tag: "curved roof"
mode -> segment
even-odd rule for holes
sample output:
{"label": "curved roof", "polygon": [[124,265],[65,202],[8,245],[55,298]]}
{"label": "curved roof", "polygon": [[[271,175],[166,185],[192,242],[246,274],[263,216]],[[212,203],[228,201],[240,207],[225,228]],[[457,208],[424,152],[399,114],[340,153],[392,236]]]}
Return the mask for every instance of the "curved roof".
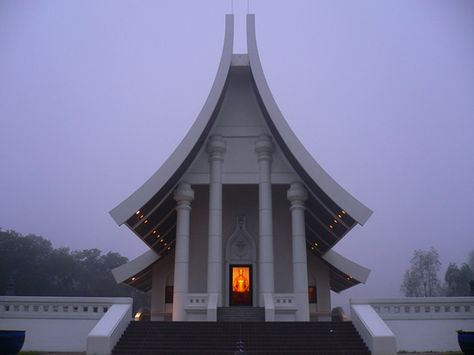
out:
{"label": "curved roof", "polygon": [[218,71],[209,95],[203,107],[196,120],[180,144],[162,166],[140,187],[135,192],[109,212],[117,224],[121,225],[134,216],[137,212],[147,208],[151,201],[155,199],[159,202],[164,198],[175,185],[199,150],[215,120],[220,101],[226,85],[232,58],[233,51],[234,25],[234,19],[233,15],[226,15],[224,45]]}
{"label": "curved roof", "polygon": [[331,205],[326,196],[330,199],[360,224],[363,225],[368,219],[373,212],[365,206],[340,186],[312,157],[298,139],[289,126],[278,107],[272,95],[265,78],[259,57],[256,39],[255,24],[255,14],[247,14],[247,46],[250,65],[253,76],[262,105],[266,112],[265,117],[267,123],[289,162],[295,169],[303,179],[307,187],[311,189],[313,193],[323,199],[325,203]]}
{"label": "curved roof", "polygon": [[[358,223],[362,225],[367,221],[372,212],[339,185],[310,155],[290,128],[279,109],[270,91],[264,75],[257,48],[254,15],[247,15],[247,34],[248,64],[240,65],[240,72],[247,71],[263,117],[275,140],[289,163],[303,181],[309,192],[305,217],[308,248],[328,262],[333,280],[340,280],[331,287],[337,292],[360,282],[365,282],[367,275],[361,270],[366,269],[332,252],[331,248]],[[127,283],[141,289],[148,287],[146,282],[139,286],[138,279],[146,280],[152,264],[170,253],[175,241],[176,224],[175,203],[172,196],[172,192],[203,146],[216,120],[232,76],[233,57],[234,15],[226,15],[225,35],[221,61],[210,93],[194,124],[176,149],[163,165],[138,189],[109,213],[118,225],[125,224],[153,250],[114,271],[117,281]]]}
{"label": "curved roof", "polygon": [[[231,67],[233,47],[233,15],[226,15],[225,37],[222,55],[217,74],[210,93],[202,109],[193,125],[177,148],[161,167],[139,188],[110,212],[116,223],[120,225],[126,222],[131,227],[140,221],[140,217],[148,214],[160,204],[169,194],[197,154],[214,123],[229,79],[229,71]],[[315,198],[329,209],[333,215],[347,214],[352,218],[345,224],[352,226],[352,219],[363,225],[373,212],[365,206],[340,186],[312,157],[298,139],[289,126],[279,109],[270,91],[263,72],[258,53],[255,30],[255,17],[250,13],[247,17],[247,43],[250,68],[256,89],[256,93],[267,124],[287,159],[300,176]]]}

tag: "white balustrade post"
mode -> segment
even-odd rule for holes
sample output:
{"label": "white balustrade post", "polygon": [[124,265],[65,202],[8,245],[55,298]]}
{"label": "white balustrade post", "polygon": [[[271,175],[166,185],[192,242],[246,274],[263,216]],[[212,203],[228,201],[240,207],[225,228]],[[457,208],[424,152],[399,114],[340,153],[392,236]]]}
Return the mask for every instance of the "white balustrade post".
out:
{"label": "white balustrade post", "polygon": [[177,211],[176,238],[175,258],[174,279],[173,308],[173,321],[182,321],[186,320],[185,305],[188,292],[189,264],[189,248],[190,226],[190,219],[191,203],[194,198],[194,192],[189,183],[182,182],[175,191],[174,198],[177,203],[176,209]]}
{"label": "white balustrade post", "polygon": [[226,150],[226,145],[221,136],[215,135],[210,138],[207,147],[207,151],[209,155],[210,180],[209,189],[209,224],[208,249],[207,291],[210,297],[213,295],[217,296],[217,305],[222,307],[223,299],[222,295],[223,269],[222,212],[222,171],[223,155]]}
{"label": "white balustrade post", "polygon": [[308,196],[306,190],[301,183],[297,182],[291,184],[290,188],[287,192],[287,199],[291,202],[292,236],[293,275],[293,290],[297,304],[296,320],[300,321],[309,321],[308,283],[307,262],[305,228],[305,221],[304,212],[305,208],[304,203]]}
{"label": "white balustrade post", "polygon": [[255,145],[255,150],[258,156],[259,174],[259,237],[258,250],[259,260],[258,264],[259,300],[259,305],[263,307],[265,295],[273,295],[274,291],[273,240],[272,198],[271,173],[272,154],[274,150],[274,146],[270,137],[266,135],[261,135]]}

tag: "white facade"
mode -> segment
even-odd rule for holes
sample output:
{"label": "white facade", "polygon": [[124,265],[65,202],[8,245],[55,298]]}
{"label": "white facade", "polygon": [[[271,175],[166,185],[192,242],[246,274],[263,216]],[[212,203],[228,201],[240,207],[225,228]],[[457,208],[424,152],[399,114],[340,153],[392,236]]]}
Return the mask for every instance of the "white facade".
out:
{"label": "white facade", "polygon": [[[194,125],[169,159],[147,182],[110,213],[118,224],[125,224],[152,249],[135,260],[114,270],[116,280],[144,290],[152,290],[152,320],[216,320],[216,310],[220,307],[239,306],[264,307],[266,320],[291,320],[304,321],[330,318],[330,289],[339,292],[367,279],[369,271],[334,252],[330,249],[358,223],[363,225],[372,212],[339,186],[314,160],[293,134],[277,107],[266,83],[258,57],[253,14],[247,17],[248,54],[233,54],[233,15],[227,15],[224,48],[217,76],[210,94]],[[169,297],[173,286],[173,304],[167,304],[165,294],[167,288]],[[308,291],[315,294],[316,303],[309,303]]]}

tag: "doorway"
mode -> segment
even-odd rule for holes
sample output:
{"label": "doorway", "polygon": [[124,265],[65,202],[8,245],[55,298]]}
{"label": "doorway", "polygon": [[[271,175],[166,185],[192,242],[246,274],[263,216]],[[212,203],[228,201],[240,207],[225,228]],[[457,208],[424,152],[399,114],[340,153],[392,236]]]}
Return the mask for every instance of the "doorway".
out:
{"label": "doorway", "polygon": [[230,265],[229,276],[230,276],[229,285],[229,296],[230,294],[229,305],[232,306],[252,306],[252,290],[253,286],[252,277],[252,265],[234,265]]}

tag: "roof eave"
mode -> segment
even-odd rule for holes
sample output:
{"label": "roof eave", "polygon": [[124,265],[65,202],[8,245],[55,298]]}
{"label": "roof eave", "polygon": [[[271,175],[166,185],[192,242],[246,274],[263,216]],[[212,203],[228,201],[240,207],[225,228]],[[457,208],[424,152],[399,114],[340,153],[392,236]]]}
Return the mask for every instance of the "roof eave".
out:
{"label": "roof eave", "polygon": [[151,249],[132,260],[113,269],[112,273],[116,282],[118,283],[122,283],[130,279],[154,263],[159,260],[160,257]]}
{"label": "roof eave", "polygon": [[355,262],[350,260],[331,249],[330,248],[321,258],[340,271],[361,283],[366,283],[371,270]]}

